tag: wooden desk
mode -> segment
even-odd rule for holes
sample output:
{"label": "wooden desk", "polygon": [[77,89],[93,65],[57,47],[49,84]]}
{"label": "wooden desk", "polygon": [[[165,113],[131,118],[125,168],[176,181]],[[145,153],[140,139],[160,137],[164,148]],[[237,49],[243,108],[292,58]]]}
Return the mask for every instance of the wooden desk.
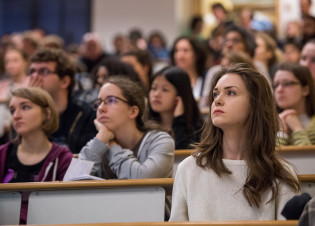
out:
{"label": "wooden desk", "polygon": [[[197,226],[297,226],[299,221],[295,220],[290,220],[288,221],[226,221],[204,222],[149,222],[127,223],[105,223],[77,224],[75,225],[84,226],[106,226],[110,225],[115,226],[192,226],[190,225]],[[62,226],[73,226],[73,224],[62,224]]]}
{"label": "wooden desk", "polygon": [[[19,192],[28,191],[32,191],[29,200],[28,213],[27,220],[28,224],[66,224],[89,223],[116,222],[160,222],[164,221],[166,192],[171,192],[173,182],[173,178],[162,178],[160,179],[141,179],[119,180],[87,181],[63,182],[22,183],[8,184],[0,184],[0,192],[11,192],[15,191]],[[16,224],[15,221],[2,221],[8,224]],[[3,206],[6,206],[6,202],[2,202]],[[8,211],[15,212],[15,208]]]}

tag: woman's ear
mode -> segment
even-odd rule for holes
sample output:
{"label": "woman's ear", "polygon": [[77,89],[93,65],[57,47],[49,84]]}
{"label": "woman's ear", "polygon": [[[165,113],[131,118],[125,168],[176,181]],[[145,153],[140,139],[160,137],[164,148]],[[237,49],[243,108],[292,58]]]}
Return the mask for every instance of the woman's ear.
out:
{"label": "woman's ear", "polygon": [[131,106],[130,109],[130,118],[133,119],[137,117],[139,113],[139,107],[137,106]]}
{"label": "woman's ear", "polygon": [[50,119],[51,117],[51,110],[47,107],[45,110],[45,121]]}
{"label": "woman's ear", "polygon": [[306,85],[302,87],[302,92],[304,97],[305,95],[305,97],[309,95],[310,91],[309,87],[310,86]]}

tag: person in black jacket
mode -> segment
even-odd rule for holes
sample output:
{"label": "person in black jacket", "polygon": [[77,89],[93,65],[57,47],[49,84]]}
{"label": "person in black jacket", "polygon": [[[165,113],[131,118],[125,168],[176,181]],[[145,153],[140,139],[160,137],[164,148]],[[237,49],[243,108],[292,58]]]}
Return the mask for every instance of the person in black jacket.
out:
{"label": "person in black jacket", "polygon": [[149,101],[150,107],[148,119],[158,121],[165,130],[173,130],[175,139],[175,149],[184,149],[191,148],[190,144],[200,141],[200,130],[203,124],[203,121],[196,102],[193,96],[191,85],[188,75],[184,70],[174,66],[170,66],[163,69],[154,75],[149,94]]}
{"label": "person in black jacket", "polygon": [[78,153],[85,144],[96,135],[97,131],[94,125],[93,120],[95,119],[96,115],[91,106],[84,102],[72,100],[71,96],[73,88],[75,84],[75,70],[73,65],[64,51],[50,48],[43,48],[35,53],[31,59],[29,70],[30,79],[28,85],[39,87],[49,92],[53,99],[59,116],[60,124],[59,128],[51,137],[52,141],[68,146],[73,153]]}

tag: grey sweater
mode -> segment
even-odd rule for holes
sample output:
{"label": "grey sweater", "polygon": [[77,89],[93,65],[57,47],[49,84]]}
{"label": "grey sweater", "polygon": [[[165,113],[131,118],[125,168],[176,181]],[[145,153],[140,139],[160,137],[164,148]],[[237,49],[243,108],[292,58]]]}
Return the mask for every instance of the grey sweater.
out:
{"label": "grey sweater", "polygon": [[111,170],[116,174],[119,179],[128,179],[151,178],[158,178],[171,177],[172,175],[174,156],[174,149],[175,147],[173,138],[168,133],[155,130],[147,132],[140,145],[137,157],[134,156],[132,151],[128,149],[124,149],[119,145],[115,145],[110,148],[105,144],[96,138],[89,141],[81,150],[79,154],[79,159],[93,161],[94,165],[91,174],[102,177],[101,166],[103,156],[107,157]]}

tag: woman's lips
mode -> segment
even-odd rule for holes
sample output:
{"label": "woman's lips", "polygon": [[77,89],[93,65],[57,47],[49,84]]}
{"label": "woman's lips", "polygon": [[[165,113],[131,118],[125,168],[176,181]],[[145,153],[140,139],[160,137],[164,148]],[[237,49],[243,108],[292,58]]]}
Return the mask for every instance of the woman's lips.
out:
{"label": "woman's lips", "polygon": [[213,114],[220,114],[225,113],[221,110],[214,110]]}

